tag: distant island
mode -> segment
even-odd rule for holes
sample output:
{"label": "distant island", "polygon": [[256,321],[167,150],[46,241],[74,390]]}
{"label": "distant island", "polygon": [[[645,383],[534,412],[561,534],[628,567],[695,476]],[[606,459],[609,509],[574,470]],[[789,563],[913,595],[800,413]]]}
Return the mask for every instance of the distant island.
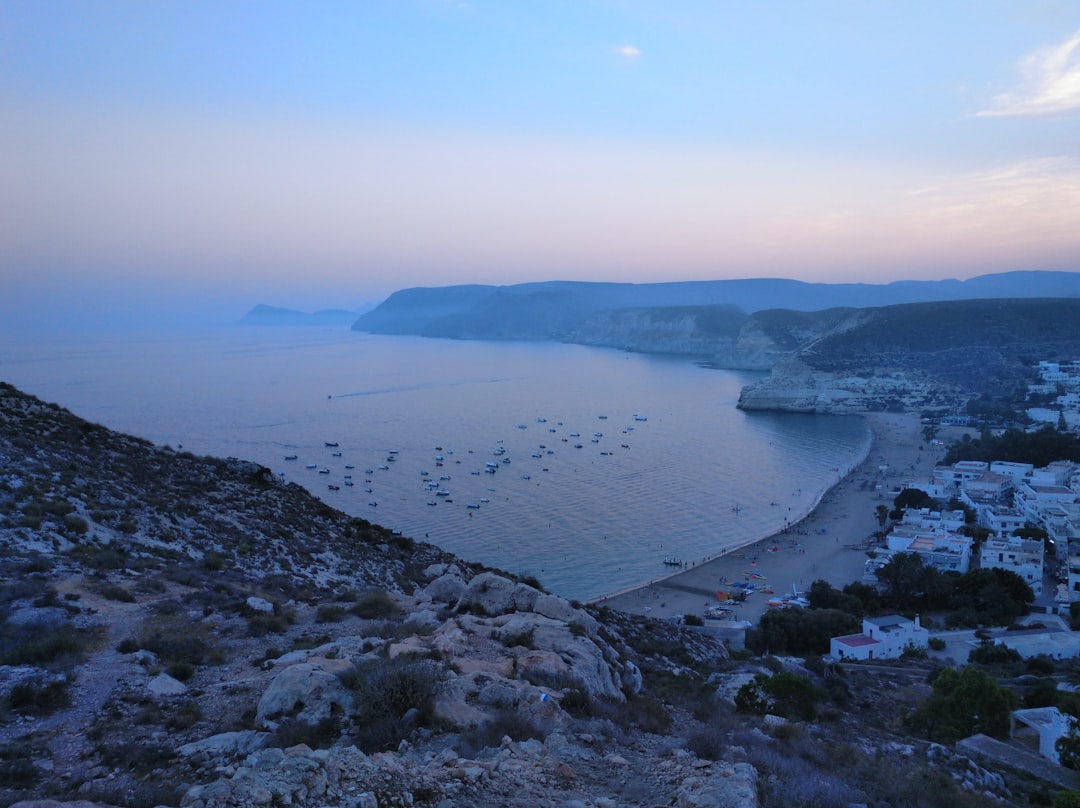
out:
{"label": "distant island", "polygon": [[373,307],[370,303],[355,310],[335,309],[323,309],[310,313],[288,308],[277,307],[264,304],[257,304],[238,321],[238,325],[283,326],[336,326],[349,325],[355,322],[358,317]]}

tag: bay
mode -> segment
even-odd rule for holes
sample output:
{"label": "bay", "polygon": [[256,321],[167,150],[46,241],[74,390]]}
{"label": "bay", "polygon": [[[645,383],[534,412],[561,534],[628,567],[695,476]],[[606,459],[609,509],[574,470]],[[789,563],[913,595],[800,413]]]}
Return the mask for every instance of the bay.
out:
{"label": "bay", "polygon": [[435,544],[470,560],[537,577],[548,590],[583,601],[647,582],[668,572],[666,556],[693,564],[767,535],[800,518],[866,452],[870,432],[859,418],[741,412],[735,408],[740,388],[757,375],[702,368],[682,357],[655,356],[553,343],[491,343],[368,335],[341,329],[273,329],[232,327],[195,333],[32,337],[9,334],[0,350],[0,379],[111,428],[201,454],[241,457],[263,464],[339,509]]}

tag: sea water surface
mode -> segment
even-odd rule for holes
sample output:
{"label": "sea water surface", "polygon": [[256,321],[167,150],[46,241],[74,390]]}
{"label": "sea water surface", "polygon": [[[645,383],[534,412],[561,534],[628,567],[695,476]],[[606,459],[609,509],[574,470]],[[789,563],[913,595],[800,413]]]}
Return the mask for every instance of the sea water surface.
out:
{"label": "sea water surface", "polygon": [[865,452],[869,431],[859,418],[739,412],[735,407],[740,388],[756,375],[702,368],[685,359],[550,343],[494,343],[367,335],[339,329],[233,327],[181,335],[8,338],[0,348],[0,379],[111,428],[201,454],[239,457],[263,464],[336,507],[416,538],[427,539],[465,558],[538,578],[545,587],[569,598],[589,599],[652,580],[670,571],[666,556],[694,563],[767,535],[800,518]]}

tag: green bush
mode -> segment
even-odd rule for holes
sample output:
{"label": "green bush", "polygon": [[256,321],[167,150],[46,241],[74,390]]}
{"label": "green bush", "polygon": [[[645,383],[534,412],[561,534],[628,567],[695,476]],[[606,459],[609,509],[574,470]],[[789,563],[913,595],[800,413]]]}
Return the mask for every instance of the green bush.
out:
{"label": "green bush", "polygon": [[84,535],[88,533],[89,529],[89,524],[86,519],[75,514],[69,514],[64,517],[64,528],[78,535]]}
{"label": "green bush", "polygon": [[179,615],[159,615],[145,621],[140,627],[136,639],[138,646],[157,654],[164,664],[187,663],[195,666],[207,664],[219,664],[224,661],[223,652],[214,641],[208,628]]}
{"label": "green bush", "polygon": [[433,718],[435,697],[442,691],[444,680],[442,668],[432,660],[400,656],[392,660],[367,660],[356,665],[340,677],[353,694],[355,717],[354,742],[362,751],[370,753],[394,748],[416,728],[430,725]]}
{"label": "green bush", "polygon": [[0,665],[32,665],[39,666],[60,663],[73,663],[81,659],[88,646],[88,634],[68,624],[57,625],[45,622],[31,622],[21,625],[3,624],[0,628]]}
{"label": "green bush", "polygon": [[315,622],[320,623],[337,623],[344,619],[348,611],[342,606],[338,604],[323,604],[317,607],[315,618]]}
{"label": "green bush", "polygon": [[70,698],[67,690],[69,682],[65,679],[54,679],[48,680],[38,677],[18,682],[12,689],[8,697],[8,706],[14,711],[24,715],[45,716],[70,705]]}
{"label": "green bush", "polygon": [[500,710],[489,720],[467,729],[461,735],[461,753],[468,756],[473,756],[485,749],[498,747],[503,737],[509,737],[512,741],[519,742],[531,739],[543,741],[546,737],[546,733],[512,708],[505,708]]}
{"label": "green bush", "polygon": [[165,725],[168,729],[177,730],[189,729],[201,720],[203,716],[197,703],[191,699],[187,699],[166,719]]}
{"label": "green bush", "polygon": [[355,615],[364,619],[395,619],[401,616],[401,609],[389,594],[382,589],[366,591],[349,610]]}
{"label": "green bush", "polygon": [[133,603],[136,599],[133,593],[127,589],[117,584],[108,582],[100,585],[97,588],[98,593],[106,599],[120,602]]}
{"label": "green bush", "polygon": [[928,639],[928,645],[929,649],[937,651],[945,650],[946,644],[945,640],[939,637],[932,637]]}
{"label": "green bush", "polygon": [[771,713],[785,717],[807,721],[815,719],[820,693],[807,678],[789,672],[782,672],[769,676],[758,674],[737,692],[735,700],[736,710],[743,713],[760,714]]}
{"label": "green bush", "polygon": [[166,669],[166,673],[173,678],[179,681],[184,682],[190,681],[194,677],[195,671],[195,667],[191,663],[182,661],[170,664]]}
{"label": "green bush", "polygon": [[321,749],[331,747],[339,737],[341,730],[341,722],[337,717],[329,716],[313,723],[290,718],[283,719],[268,742],[269,746],[289,748],[300,744],[304,744],[313,749]]}

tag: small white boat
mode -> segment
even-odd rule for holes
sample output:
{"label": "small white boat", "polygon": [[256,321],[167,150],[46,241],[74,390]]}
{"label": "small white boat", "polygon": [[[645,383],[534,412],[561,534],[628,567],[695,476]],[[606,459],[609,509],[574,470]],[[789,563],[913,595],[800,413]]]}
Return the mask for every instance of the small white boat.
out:
{"label": "small white boat", "polygon": [[375,507],[377,506],[377,502],[373,501],[369,501],[368,504],[369,507]]}
{"label": "small white boat", "polygon": [[676,566],[680,567],[684,565],[684,562],[678,558],[673,556],[668,556],[663,559],[663,564],[669,566]]}
{"label": "small white boat", "polygon": [[636,414],[633,416],[635,421],[641,422],[645,422],[648,420],[646,416],[638,415]]}
{"label": "small white boat", "polygon": [[450,492],[444,489],[438,489],[436,492],[436,496],[444,497],[449,496]]}
{"label": "small white boat", "polygon": [[469,509],[475,510],[480,508],[480,504],[478,503],[467,503],[466,507]]}
{"label": "small white boat", "polygon": [[384,464],[378,466],[379,471],[380,470],[389,470],[389,466]]}
{"label": "small white boat", "polygon": [[314,469],[318,466],[314,463],[307,463],[309,464],[305,464],[305,468],[310,469]]}
{"label": "small white boat", "polygon": [[521,475],[521,479],[525,480],[529,480],[531,479],[530,475],[526,473]]}
{"label": "small white boat", "polygon": [[481,498],[480,501],[482,503],[488,503],[490,502],[489,498]]}
{"label": "small white boat", "polygon": [[284,456],[284,460],[289,461],[298,459],[298,457],[295,453],[290,455],[286,455]]}
{"label": "small white boat", "polygon": [[329,474],[330,470],[327,468],[320,468],[318,471],[319,474]]}

